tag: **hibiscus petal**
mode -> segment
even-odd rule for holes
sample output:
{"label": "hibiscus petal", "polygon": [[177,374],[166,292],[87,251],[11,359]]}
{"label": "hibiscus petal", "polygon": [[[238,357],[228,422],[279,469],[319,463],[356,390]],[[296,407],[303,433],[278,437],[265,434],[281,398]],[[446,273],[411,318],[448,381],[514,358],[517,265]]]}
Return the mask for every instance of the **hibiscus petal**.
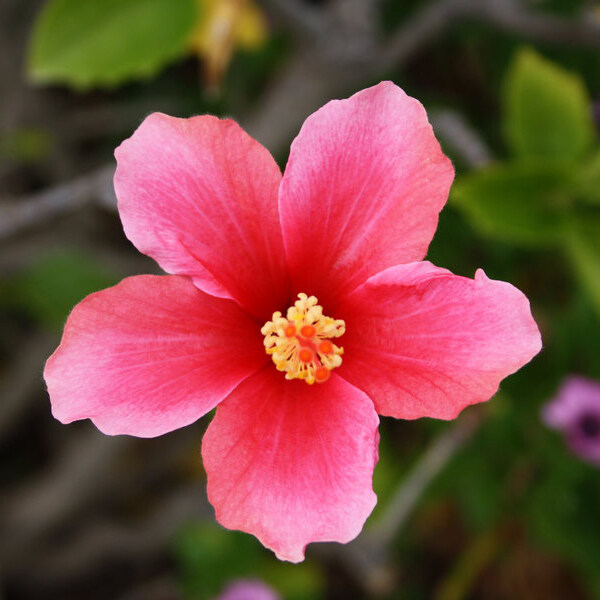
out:
{"label": "hibiscus petal", "polygon": [[389,81],[360,92],[348,99],[331,101],[307,119],[293,144],[280,189],[279,203],[285,246],[296,290],[314,294],[331,310],[337,298],[364,282],[367,278],[392,265],[420,260],[424,257],[437,225],[439,213],[446,201],[454,173],[451,163],[443,154],[430,126],[423,106]]}
{"label": "hibiscus petal", "polygon": [[352,293],[340,310],[340,317],[345,319],[347,328],[343,341],[345,352],[340,375],[369,394],[380,414],[405,419],[428,417],[452,420],[466,406],[487,400],[496,392],[501,380],[527,363],[541,348],[540,333],[530,311],[528,300],[518,289],[507,283],[488,279],[482,270],[478,270],[474,280],[454,275],[427,262],[393,267],[371,278]]}
{"label": "hibiscus petal", "polygon": [[44,374],[48,387],[54,416],[64,423],[89,417],[102,432],[109,434],[128,434],[143,437],[157,436],[191,423],[210,410],[246,377],[262,367],[266,359],[258,326],[235,302],[208,295],[200,291],[186,278],[174,276],[139,276],[126,279],[116,286],[90,295],[75,307],[68,319],[61,344],[47,362]]}
{"label": "hibiscus petal", "polygon": [[281,559],[296,562],[303,560],[305,544],[316,541],[347,542],[357,536],[377,500],[372,488],[372,475],[377,458],[378,436],[378,419],[370,398],[334,374],[327,383],[310,386],[303,382],[285,380],[282,374],[269,367],[246,380],[221,404],[205,435],[202,446],[203,461],[208,475],[208,496],[216,511],[217,519],[227,528],[238,529],[254,534]]}
{"label": "hibiscus petal", "polygon": [[166,272],[190,276],[199,288],[214,295],[233,298],[263,321],[288,301],[289,293],[282,239],[277,208],[277,192],[281,177],[279,168],[267,150],[249,136],[233,121],[203,115],[183,120],[155,112],[145,119],[132,137],[122,143],[115,152],[118,164],[115,176],[115,187],[119,203],[119,211],[126,235],[140,251],[154,258]]}

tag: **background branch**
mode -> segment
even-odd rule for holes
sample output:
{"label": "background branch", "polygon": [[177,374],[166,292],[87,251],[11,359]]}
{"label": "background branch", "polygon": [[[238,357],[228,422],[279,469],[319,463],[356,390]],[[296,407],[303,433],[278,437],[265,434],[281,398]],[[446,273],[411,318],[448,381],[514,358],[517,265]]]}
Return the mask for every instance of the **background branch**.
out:
{"label": "background branch", "polygon": [[320,38],[324,35],[325,31],[328,27],[325,21],[327,15],[320,9],[301,0],[260,0],[267,14],[277,22],[284,26],[299,37]]}
{"label": "background branch", "polygon": [[17,201],[6,203],[0,207],[0,241],[12,236],[25,229],[31,228],[41,224],[49,224],[53,219],[82,208],[96,201],[101,205],[115,207],[116,203],[112,183],[114,172],[114,165],[108,165],[67,183],[61,184]]}
{"label": "background branch", "polygon": [[493,158],[492,152],[477,131],[466,121],[465,117],[456,111],[447,109],[445,110],[434,110],[429,113],[429,117],[436,134],[441,139],[451,152],[455,156],[461,160],[469,167],[475,169],[480,168],[492,162]]}
{"label": "background branch", "polygon": [[[364,20],[345,18],[348,0],[333,4],[329,11],[324,11],[299,0],[265,0],[265,7],[283,18],[288,29],[301,28],[314,37],[314,43],[300,46],[283,71],[263,97],[258,109],[241,120],[247,131],[277,155],[298,130],[305,117],[331,98],[339,97],[354,89],[366,78],[376,78],[406,63],[419,50],[462,20],[479,20],[501,29],[551,43],[572,44],[600,47],[600,22],[586,12],[574,19],[567,20],[527,9],[518,0],[435,0],[414,14],[388,39],[380,42],[370,27],[364,25]],[[90,174],[0,207],[0,241],[21,231],[47,222],[66,213],[94,203],[111,208],[116,204],[111,182],[115,166],[107,165]],[[469,140],[455,141],[460,146],[466,141],[475,153],[469,156],[473,166],[484,164],[489,158],[481,145],[477,150]],[[463,129],[447,114],[440,117],[440,126],[447,131]]]}
{"label": "background branch", "polygon": [[584,10],[577,18],[568,18],[556,16],[526,7],[521,0],[470,0],[469,4],[465,11],[466,15],[490,24],[495,28],[526,37],[531,40],[541,41],[556,44],[583,46],[594,48],[600,48],[600,19],[590,10]]}
{"label": "background branch", "polygon": [[389,595],[396,583],[396,574],[390,565],[390,552],[392,543],[402,531],[428,487],[453,457],[470,441],[485,419],[485,409],[481,407],[471,407],[454,422],[446,427],[430,444],[408,473],[399,483],[380,516],[373,525],[368,525],[356,540],[345,546],[324,546],[315,548],[318,555],[341,566],[345,572],[361,586],[368,595],[376,597]]}
{"label": "background branch", "polygon": [[484,421],[484,408],[470,408],[454,423],[446,428],[431,444],[403,480],[388,503],[381,517],[365,534],[363,542],[366,548],[376,548],[385,552],[389,548],[392,541],[402,529],[426,489],[454,455],[468,442]]}

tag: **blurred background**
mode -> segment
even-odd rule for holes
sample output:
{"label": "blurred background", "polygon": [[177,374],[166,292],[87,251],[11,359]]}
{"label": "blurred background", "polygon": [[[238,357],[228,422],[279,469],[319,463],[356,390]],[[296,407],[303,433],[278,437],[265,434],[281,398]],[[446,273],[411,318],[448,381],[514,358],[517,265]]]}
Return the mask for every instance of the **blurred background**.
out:
{"label": "blurred background", "polygon": [[[224,597],[241,600],[268,598],[240,580],[259,580],[281,599],[600,599],[600,468],[572,444],[573,431],[551,430],[544,424],[540,412],[572,374],[600,381],[600,3],[585,0],[0,0],[0,599],[5,600],[199,600]],[[137,252],[123,236],[112,191],[113,150],[153,110],[183,117],[206,112],[233,117],[269,148],[283,168],[290,143],[305,117],[328,100],[345,96],[387,77],[424,103],[441,143],[457,168],[457,179],[428,258],[467,277],[482,266],[490,277],[510,281],[527,294],[544,338],[544,350],[530,365],[504,382],[498,394],[488,405],[470,408],[455,422],[382,420],[380,456],[374,483],[380,501],[360,538],[348,546],[310,545],[304,564],[280,563],[252,537],[220,528],[207,501],[199,448],[208,419],[154,440],[102,436],[88,421],[63,426],[52,418],[42,378],[43,363],[58,343],[66,315],[78,300],[131,274],[158,272],[154,263]],[[600,443],[600,396],[582,433],[591,445]]]}

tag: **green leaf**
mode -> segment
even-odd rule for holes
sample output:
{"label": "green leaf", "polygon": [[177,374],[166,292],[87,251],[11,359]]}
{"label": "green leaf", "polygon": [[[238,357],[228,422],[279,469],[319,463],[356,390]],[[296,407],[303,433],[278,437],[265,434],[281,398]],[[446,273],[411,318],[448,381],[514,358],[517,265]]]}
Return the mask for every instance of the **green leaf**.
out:
{"label": "green leaf", "polygon": [[518,158],[543,158],[577,160],[587,152],[595,135],[591,111],[591,100],[580,78],[576,75],[566,71],[529,49],[523,49],[517,55],[509,70],[505,84],[505,98],[506,132],[509,144]]}
{"label": "green leaf", "polygon": [[196,10],[194,0],[49,0],[37,20],[30,43],[29,64],[29,74],[37,82],[63,82],[82,89],[94,86],[115,86],[127,80],[150,77],[162,67],[185,52],[190,33],[194,25]]}
{"label": "green leaf", "polygon": [[456,183],[452,191],[451,202],[465,213],[475,229],[484,235],[504,241],[533,245],[547,245],[555,243],[561,239],[564,214],[568,206],[567,195],[570,179],[570,168],[564,165],[554,164],[514,163],[516,164],[496,165],[462,177]]}
{"label": "green leaf", "polygon": [[583,214],[579,214],[574,218],[570,222],[565,239],[566,249],[571,259],[575,272],[589,295],[597,312],[600,316],[600,210],[591,210]]}
{"label": "green leaf", "polygon": [[66,249],[49,254],[12,282],[13,300],[20,310],[25,310],[47,327],[55,329],[60,329],[73,306],[89,294],[114,284],[117,279],[90,257],[78,251]]}

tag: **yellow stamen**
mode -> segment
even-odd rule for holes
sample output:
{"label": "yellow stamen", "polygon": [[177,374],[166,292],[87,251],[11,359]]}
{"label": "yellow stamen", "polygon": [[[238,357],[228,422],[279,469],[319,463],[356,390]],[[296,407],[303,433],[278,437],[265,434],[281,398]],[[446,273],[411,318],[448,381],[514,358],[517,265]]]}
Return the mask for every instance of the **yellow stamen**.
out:
{"label": "yellow stamen", "polygon": [[310,384],[327,381],[331,370],[341,365],[342,361],[343,348],[331,343],[330,338],[338,338],[345,333],[345,324],[343,320],[336,320],[323,315],[323,308],[319,305],[316,297],[300,293],[294,305],[287,310],[286,319],[281,312],[273,313],[272,320],[267,322],[260,330],[265,337],[264,342],[266,353],[270,354],[277,369],[285,373],[285,379],[301,379]]}

